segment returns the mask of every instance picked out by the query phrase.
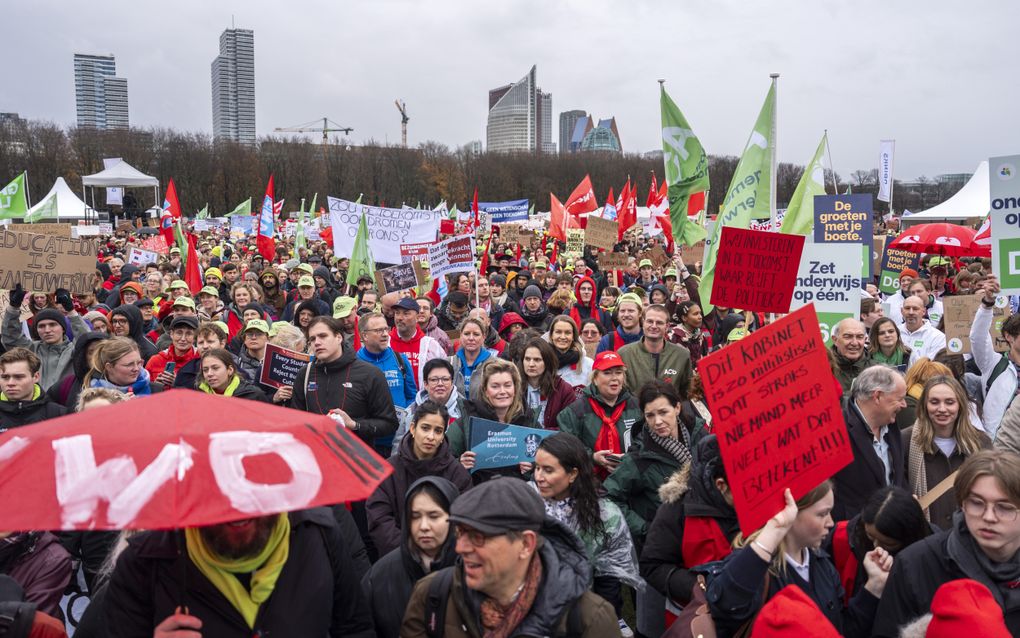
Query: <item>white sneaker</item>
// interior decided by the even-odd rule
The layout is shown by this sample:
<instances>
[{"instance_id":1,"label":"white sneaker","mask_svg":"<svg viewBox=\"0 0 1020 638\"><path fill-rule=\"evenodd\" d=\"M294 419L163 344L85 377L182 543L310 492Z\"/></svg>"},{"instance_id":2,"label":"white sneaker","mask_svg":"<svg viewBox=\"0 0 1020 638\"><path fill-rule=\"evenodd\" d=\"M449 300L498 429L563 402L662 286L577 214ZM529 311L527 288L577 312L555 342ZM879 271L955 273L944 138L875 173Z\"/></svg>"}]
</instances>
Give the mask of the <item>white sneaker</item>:
<instances>
[{"instance_id":1,"label":"white sneaker","mask_svg":"<svg viewBox=\"0 0 1020 638\"><path fill-rule=\"evenodd\" d=\"M618 619L618 624L621 634L622 638L634 638L634 632L629 626L623 618Z\"/></svg>"}]
</instances>

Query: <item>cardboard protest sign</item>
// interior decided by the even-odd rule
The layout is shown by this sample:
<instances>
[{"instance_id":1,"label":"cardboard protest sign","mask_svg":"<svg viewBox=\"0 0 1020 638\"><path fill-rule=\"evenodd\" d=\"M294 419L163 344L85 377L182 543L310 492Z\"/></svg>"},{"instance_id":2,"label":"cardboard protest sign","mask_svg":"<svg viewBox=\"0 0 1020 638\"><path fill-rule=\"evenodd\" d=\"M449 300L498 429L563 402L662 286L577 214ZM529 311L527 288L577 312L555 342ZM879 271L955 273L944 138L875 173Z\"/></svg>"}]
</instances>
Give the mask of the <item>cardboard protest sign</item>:
<instances>
[{"instance_id":1,"label":"cardboard protest sign","mask_svg":"<svg viewBox=\"0 0 1020 638\"><path fill-rule=\"evenodd\" d=\"M514 245L520 243L521 239L522 227L518 224L501 224L499 228L499 234L500 240L509 244Z\"/></svg>"},{"instance_id":2,"label":"cardboard protest sign","mask_svg":"<svg viewBox=\"0 0 1020 638\"><path fill-rule=\"evenodd\" d=\"M374 276L377 288L384 293L397 292L424 285L426 281L425 274L419 261L401 264L375 271Z\"/></svg>"},{"instance_id":3,"label":"cardboard protest sign","mask_svg":"<svg viewBox=\"0 0 1020 638\"><path fill-rule=\"evenodd\" d=\"M830 367L814 309L809 305L700 360L698 366L707 399L741 530L745 537L762 526L784 507L783 490L789 488L796 500L852 462L853 455L840 405L840 393L832 381Z\"/></svg>"},{"instance_id":4,"label":"cardboard protest sign","mask_svg":"<svg viewBox=\"0 0 1020 638\"><path fill-rule=\"evenodd\" d=\"M294 386L301 368L310 362L310 355L293 351L268 343L260 373L259 383L267 386L277 388Z\"/></svg>"},{"instance_id":5,"label":"cardboard protest sign","mask_svg":"<svg viewBox=\"0 0 1020 638\"><path fill-rule=\"evenodd\" d=\"M429 265L432 278L436 278L452 272L470 272L474 270L475 240L473 235L464 235L433 243L429 247Z\"/></svg>"},{"instance_id":6,"label":"cardboard protest sign","mask_svg":"<svg viewBox=\"0 0 1020 638\"><path fill-rule=\"evenodd\" d=\"M19 318L23 321L27 320L33 316L33 312L28 302L28 296L25 300L20 308ZM8 290L0 290L0 314L4 313L10 305L9 299L10 293Z\"/></svg>"},{"instance_id":7,"label":"cardboard protest sign","mask_svg":"<svg viewBox=\"0 0 1020 638\"><path fill-rule=\"evenodd\" d=\"M942 298L947 346L949 352L955 354L967 354L971 353L970 330L983 294L948 296ZM995 352L1008 352L1009 345L1002 336L1002 325L1012 313L1006 296L1001 295L996 298L996 303L993 309L993 320L989 330Z\"/></svg>"},{"instance_id":8,"label":"cardboard protest sign","mask_svg":"<svg viewBox=\"0 0 1020 638\"><path fill-rule=\"evenodd\" d=\"M498 468L516 465L522 462L533 462L539 445L544 438L556 433L556 431L506 424L471 416L469 424L469 449L476 454L475 466L471 469L472 473L480 469Z\"/></svg>"},{"instance_id":9,"label":"cardboard protest sign","mask_svg":"<svg viewBox=\"0 0 1020 638\"><path fill-rule=\"evenodd\" d=\"M147 238L141 242L141 248L163 255L168 254L169 250L166 240L163 235L154 235Z\"/></svg>"},{"instance_id":10,"label":"cardboard protest sign","mask_svg":"<svg viewBox=\"0 0 1020 638\"><path fill-rule=\"evenodd\" d=\"M899 291L899 278L901 271L908 268L916 271L920 264L920 254L906 250L889 248L887 244L883 251L881 262L877 271L879 275L879 290L887 294L893 294Z\"/></svg>"},{"instance_id":11,"label":"cardboard protest sign","mask_svg":"<svg viewBox=\"0 0 1020 638\"><path fill-rule=\"evenodd\" d=\"M333 235L334 252L350 255L361 219L364 213L369 239L369 246L376 263L401 263L400 244L428 242L435 241L443 215L441 211L373 207L332 197L328 197L328 206Z\"/></svg>"},{"instance_id":12,"label":"cardboard protest sign","mask_svg":"<svg viewBox=\"0 0 1020 638\"><path fill-rule=\"evenodd\" d=\"M137 229L132 221L122 221L117 224L116 228L116 232L131 232Z\"/></svg>"},{"instance_id":13,"label":"cardboard protest sign","mask_svg":"<svg viewBox=\"0 0 1020 638\"><path fill-rule=\"evenodd\" d=\"M858 244L818 244L807 241L804 246L791 306L791 311L813 302L823 336L827 346L835 326L841 319L859 316L862 282L861 250Z\"/></svg>"},{"instance_id":14,"label":"cardboard protest sign","mask_svg":"<svg viewBox=\"0 0 1020 638\"><path fill-rule=\"evenodd\" d=\"M159 262L159 255L155 252L143 249L136 246L131 246L128 251L127 260L128 263L140 267L150 263L154 264Z\"/></svg>"},{"instance_id":15,"label":"cardboard protest sign","mask_svg":"<svg viewBox=\"0 0 1020 638\"><path fill-rule=\"evenodd\" d=\"M429 248L434 242L424 242L408 244L401 244L400 249L401 263L410 263L415 260L419 261L428 259Z\"/></svg>"},{"instance_id":16,"label":"cardboard protest sign","mask_svg":"<svg viewBox=\"0 0 1020 638\"><path fill-rule=\"evenodd\" d=\"M698 262L704 260L705 246L705 241L699 241L694 246L680 245L680 253L683 263L688 266L693 266Z\"/></svg>"},{"instance_id":17,"label":"cardboard protest sign","mask_svg":"<svg viewBox=\"0 0 1020 638\"><path fill-rule=\"evenodd\" d=\"M887 242L887 236L885 235L873 236L871 260L872 260L870 273L873 275L880 272L881 262L884 254L885 246ZM868 283L872 282L872 278L868 278Z\"/></svg>"},{"instance_id":18,"label":"cardboard protest sign","mask_svg":"<svg viewBox=\"0 0 1020 638\"><path fill-rule=\"evenodd\" d=\"M584 244L609 251L613 250L617 242L618 234L618 225L617 221L589 215L584 237Z\"/></svg>"},{"instance_id":19,"label":"cardboard protest sign","mask_svg":"<svg viewBox=\"0 0 1020 638\"><path fill-rule=\"evenodd\" d=\"M991 157L988 162L989 169L990 209L993 272L999 279L1003 295L1020 294L1020 178L1017 173L1020 166L1020 155Z\"/></svg>"},{"instance_id":20,"label":"cardboard protest sign","mask_svg":"<svg viewBox=\"0 0 1020 638\"><path fill-rule=\"evenodd\" d=\"M654 246L648 250L643 252L638 255L638 260L646 259L650 259L655 267L659 267L665 265L670 261L664 250L659 246Z\"/></svg>"},{"instance_id":21,"label":"cardboard protest sign","mask_svg":"<svg viewBox=\"0 0 1020 638\"><path fill-rule=\"evenodd\" d=\"M92 279L95 271L98 245L96 240L45 235L0 229L0 289L12 290L20 283L26 290L43 291L52 291L58 288L65 288L76 295L92 291Z\"/></svg>"},{"instance_id":22,"label":"cardboard protest sign","mask_svg":"<svg viewBox=\"0 0 1020 638\"><path fill-rule=\"evenodd\" d=\"M727 226L722 229L710 301L713 305L750 311L784 313L789 311L805 239L805 236L750 230Z\"/></svg>"},{"instance_id":23,"label":"cardboard protest sign","mask_svg":"<svg viewBox=\"0 0 1020 638\"><path fill-rule=\"evenodd\" d=\"M566 252L572 254L578 255L583 254L585 239L585 233L584 229L576 228L568 228L566 231Z\"/></svg>"},{"instance_id":24,"label":"cardboard protest sign","mask_svg":"<svg viewBox=\"0 0 1020 638\"><path fill-rule=\"evenodd\" d=\"M598 255L598 261L599 269L603 271L622 270L626 268L628 263L628 255L625 253L603 253Z\"/></svg>"},{"instance_id":25,"label":"cardboard protest sign","mask_svg":"<svg viewBox=\"0 0 1020 638\"><path fill-rule=\"evenodd\" d=\"M7 228L12 231L49 235L53 235L70 238L72 225L64 223L36 223L32 224L12 223Z\"/></svg>"}]
</instances>

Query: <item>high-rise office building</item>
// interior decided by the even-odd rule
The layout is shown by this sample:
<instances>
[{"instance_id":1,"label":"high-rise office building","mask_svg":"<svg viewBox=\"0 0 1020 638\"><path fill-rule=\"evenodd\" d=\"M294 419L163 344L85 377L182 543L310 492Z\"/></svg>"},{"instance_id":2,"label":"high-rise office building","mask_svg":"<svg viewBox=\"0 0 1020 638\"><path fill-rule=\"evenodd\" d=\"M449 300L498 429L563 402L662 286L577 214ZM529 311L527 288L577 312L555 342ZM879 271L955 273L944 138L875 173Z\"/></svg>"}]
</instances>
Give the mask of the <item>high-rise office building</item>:
<instances>
[{"instance_id":1,"label":"high-rise office building","mask_svg":"<svg viewBox=\"0 0 1020 638\"><path fill-rule=\"evenodd\" d=\"M587 116L585 110L571 110L569 111L561 112L559 118L559 153L566 153L571 152L570 141L577 121Z\"/></svg>"},{"instance_id":2,"label":"high-rise office building","mask_svg":"<svg viewBox=\"0 0 1020 638\"><path fill-rule=\"evenodd\" d=\"M213 126L214 137L246 144L254 144L256 140L255 115L254 37L252 30L238 29L227 29L220 35L219 54L213 61L211 67Z\"/></svg>"},{"instance_id":3,"label":"high-rise office building","mask_svg":"<svg viewBox=\"0 0 1020 638\"><path fill-rule=\"evenodd\" d=\"M75 53L74 60L75 89L77 124L81 127L90 127L101 129L129 128L128 110L128 95L127 80L116 76L116 63L113 54L107 56Z\"/></svg>"},{"instance_id":4,"label":"high-rise office building","mask_svg":"<svg viewBox=\"0 0 1020 638\"><path fill-rule=\"evenodd\" d=\"M486 150L492 152L555 152L555 146L552 141L552 95L541 91L536 82L537 67L533 66L527 75L514 84L505 85L489 91L489 108L486 131Z\"/></svg>"}]
</instances>

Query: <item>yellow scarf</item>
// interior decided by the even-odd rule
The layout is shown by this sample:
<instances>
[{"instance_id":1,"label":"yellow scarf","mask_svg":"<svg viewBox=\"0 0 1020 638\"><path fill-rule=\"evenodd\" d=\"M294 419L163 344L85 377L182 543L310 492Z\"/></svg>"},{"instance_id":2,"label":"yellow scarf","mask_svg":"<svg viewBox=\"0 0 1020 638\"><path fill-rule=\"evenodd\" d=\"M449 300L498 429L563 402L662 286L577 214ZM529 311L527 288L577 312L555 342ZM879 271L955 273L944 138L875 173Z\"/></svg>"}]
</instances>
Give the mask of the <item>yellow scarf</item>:
<instances>
[{"instance_id":1,"label":"yellow scarf","mask_svg":"<svg viewBox=\"0 0 1020 638\"><path fill-rule=\"evenodd\" d=\"M37 384L36 384L33 391L33 395L30 401L36 401L41 397L42 393L41 387ZM0 401L8 402L10 400L4 393L0 392Z\"/></svg>"},{"instance_id":2,"label":"yellow scarf","mask_svg":"<svg viewBox=\"0 0 1020 638\"><path fill-rule=\"evenodd\" d=\"M253 628L261 604L267 600L274 590L276 582L289 556L289 542L290 524L287 514L279 514L277 523L266 545L258 555L244 560L227 561L216 556L206 547L197 528L187 528L185 532L188 555L192 561L206 577L243 616L249 627ZM234 574L252 573L250 592L246 590Z\"/></svg>"},{"instance_id":3,"label":"yellow scarf","mask_svg":"<svg viewBox=\"0 0 1020 638\"><path fill-rule=\"evenodd\" d=\"M240 384L241 379L236 373L235 375L221 396L232 396ZM208 385L205 381L201 381L198 389L210 394L218 394L215 390Z\"/></svg>"}]
</instances>

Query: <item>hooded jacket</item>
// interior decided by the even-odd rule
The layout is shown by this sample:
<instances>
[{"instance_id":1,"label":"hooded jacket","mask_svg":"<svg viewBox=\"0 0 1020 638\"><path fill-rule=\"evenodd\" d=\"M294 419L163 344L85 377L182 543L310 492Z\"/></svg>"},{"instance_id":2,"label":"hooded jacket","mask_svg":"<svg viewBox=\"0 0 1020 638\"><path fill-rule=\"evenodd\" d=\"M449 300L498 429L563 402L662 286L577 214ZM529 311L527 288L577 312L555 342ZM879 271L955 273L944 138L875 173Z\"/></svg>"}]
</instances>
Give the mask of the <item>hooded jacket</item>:
<instances>
[{"instance_id":1,"label":"hooded jacket","mask_svg":"<svg viewBox=\"0 0 1020 638\"><path fill-rule=\"evenodd\" d=\"M424 334L436 340L441 346L448 356L454 353L454 348L448 334L443 329L439 327L438 318L433 314L423 329Z\"/></svg>"},{"instance_id":2,"label":"hooded jacket","mask_svg":"<svg viewBox=\"0 0 1020 638\"><path fill-rule=\"evenodd\" d=\"M61 341L52 345L37 340L33 341L24 335L18 308L8 307L4 313L0 337L3 347L9 350L18 347L29 349L39 357L42 363L40 385L45 391L56 384L71 371L74 345L68 338L66 332L66 321L59 321L65 332ZM90 331L78 313L69 316L73 336L77 337ZM42 312L60 312L47 310Z\"/></svg>"},{"instance_id":3,"label":"hooded jacket","mask_svg":"<svg viewBox=\"0 0 1020 638\"><path fill-rule=\"evenodd\" d=\"M372 612L376 633L379 638L399 638L403 615L401 611L406 608L416 582L431 573L455 564L457 557L455 550L456 540L452 527L448 531L445 542L427 570L419 553L413 549L409 528L405 525L400 532L398 546L380 558L362 580L362 588L366 601ZM438 476L425 476L416 480L403 492L399 508L403 521L410 518L410 495L420 484L432 484L445 498L447 503L439 503L448 512L451 504L465 488L458 489L452 482Z\"/></svg>"},{"instance_id":4,"label":"hooded jacket","mask_svg":"<svg viewBox=\"0 0 1020 638\"><path fill-rule=\"evenodd\" d=\"M60 405L67 407L74 408L81 391L82 381L91 367L86 355L90 344L110 338L110 334L97 332L88 332L75 338L71 361L71 372L66 375L56 384L50 387L47 393L51 400Z\"/></svg>"},{"instance_id":5,"label":"hooded jacket","mask_svg":"<svg viewBox=\"0 0 1020 638\"><path fill-rule=\"evenodd\" d=\"M584 276L577 280L574 290L574 294L576 301L570 309L569 314L579 329L583 321L589 318L593 318L597 320L607 333L612 331L614 327L611 317L603 310L598 305L598 288L594 280L588 276ZM590 284L592 288L591 298L588 305L584 305L581 301L580 290L580 285L586 282Z\"/></svg>"},{"instance_id":6,"label":"hooded jacket","mask_svg":"<svg viewBox=\"0 0 1020 638\"><path fill-rule=\"evenodd\" d=\"M316 291L311 299L305 301L299 297L287 304L283 313L280 318L280 320L293 323L296 314L299 306L304 303L312 303L318 310L317 315L332 316L331 306L321 299Z\"/></svg>"},{"instance_id":7,"label":"hooded jacket","mask_svg":"<svg viewBox=\"0 0 1020 638\"><path fill-rule=\"evenodd\" d=\"M582 630L580 635L584 638L618 637L620 632L614 607L590 591L591 568L580 539L561 523L547 517L539 533L543 540L535 556L542 561L542 578L533 604L529 612L514 630L511 636L548 636L565 635L571 608L576 606ZM483 594L468 589L464 581L463 568L460 564L446 569L454 570L450 594L447 602L443 635L449 638L482 636L484 632L479 621L479 609ZM421 638L427 635L426 628L425 610L430 581L437 575L430 575L417 583L408 604L400 634L404 638Z\"/></svg>"},{"instance_id":8,"label":"hooded jacket","mask_svg":"<svg viewBox=\"0 0 1020 638\"><path fill-rule=\"evenodd\" d=\"M128 320L129 326L129 331L128 338L132 339L138 346L142 358L145 362L158 352L156 346L144 335L142 324L143 322L140 310L133 305L120 305L110 311L109 318L112 322L113 317L119 315L123 316Z\"/></svg>"},{"instance_id":9,"label":"hooded jacket","mask_svg":"<svg viewBox=\"0 0 1020 638\"><path fill-rule=\"evenodd\" d=\"M13 579L23 588L25 601L35 603L41 612L59 617L61 599L72 574L72 566L71 557L54 535L48 532L25 532L9 536L0 543L3 558L0 562L0 571Z\"/></svg>"},{"instance_id":10,"label":"hooded jacket","mask_svg":"<svg viewBox=\"0 0 1020 638\"><path fill-rule=\"evenodd\" d=\"M329 362L314 361L300 370L293 391L291 407L318 414L326 414L333 409L342 409L359 424L357 435L370 444L373 438L390 436L396 431L398 424L394 406L385 376L377 367L358 358L355 350L345 349L337 359Z\"/></svg>"},{"instance_id":11,"label":"hooded jacket","mask_svg":"<svg viewBox=\"0 0 1020 638\"><path fill-rule=\"evenodd\" d=\"M731 543L740 530L733 506L728 503L714 484L713 476L722 463L716 436L705 436L695 446L694 461L681 471L674 474L658 489L662 502L648 531L640 560L640 575L664 596L682 606L688 604L697 576L690 569L706 562L722 560L731 553Z\"/></svg>"},{"instance_id":12,"label":"hooded jacket","mask_svg":"<svg viewBox=\"0 0 1020 638\"><path fill-rule=\"evenodd\" d=\"M411 339L406 340L401 337L396 327L390 331L390 346L392 350L405 356L413 371L417 387L424 388L423 368L429 360L437 358L444 358L448 356L443 346L435 339L426 335L419 325L415 325L415 333Z\"/></svg>"},{"instance_id":13,"label":"hooded jacket","mask_svg":"<svg viewBox=\"0 0 1020 638\"><path fill-rule=\"evenodd\" d=\"M339 294L336 282L331 272L327 267L321 265L313 269L313 277L320 277L326 281L326 286L321 288L316 285L316 290L320 298L331 306Z\"/></svg>"},{"instance_id":14,"label":"hooded jacket","mask_svg":"<svg viewBox=\"0 0 1020 638\"><path fill-rule=\"evenodd\" d=\"M263 297L265 304L272 308L272 317L275 321L282 315L287 303L286 295L281 286L279 277L275 271L264 271L260 274L259 283L263 291ZM263 279L267 276L267 272L273 278L276 283L276 287L267 288L263 283Z\"/></svg>"},{"instance_id":15,"label":"hooded jacket","mask_svg":"<svg viewBox=\"0 0 1020 638\"><path fill-rule=\"evenodd\" d=\"M48 395L42 392L41 388L36 384L33 399L21 401L10 401L0 392L0 433L12 428L37 423L67 414L67 409L51 401Z\"/></svg>"},{"instance_id":16,"label":"hooded jacket","mask_svg":"<svg viewBox=\"0 0 1020 638\"><path fill-rule=\"evenodd\" d=\"M462 493L473 485L470 474L451 453L449 445L444 438L431 459L418 459L413 452L413 436L406 436L401 440L397 453L387 460L394 470L367 500L366 506L369 531L381 556L400 546L401 540L406 540L407 531L404 499L409 487L423 477L431 476L446 479Z\"/></svg>"}]
</instances>

